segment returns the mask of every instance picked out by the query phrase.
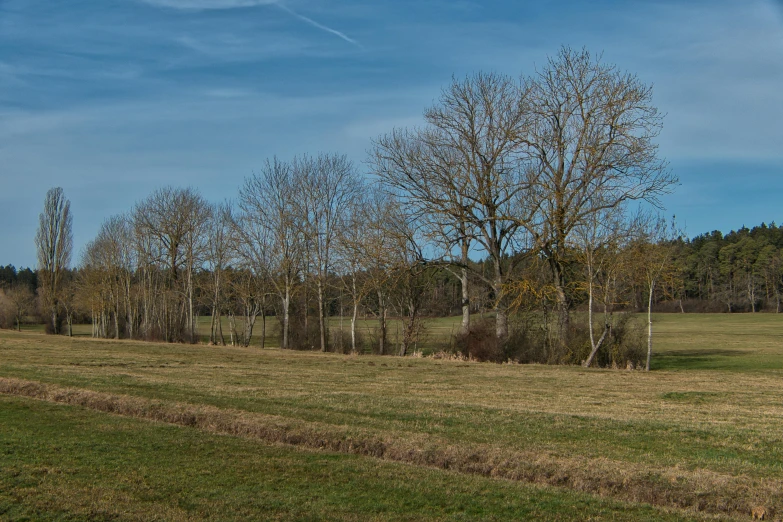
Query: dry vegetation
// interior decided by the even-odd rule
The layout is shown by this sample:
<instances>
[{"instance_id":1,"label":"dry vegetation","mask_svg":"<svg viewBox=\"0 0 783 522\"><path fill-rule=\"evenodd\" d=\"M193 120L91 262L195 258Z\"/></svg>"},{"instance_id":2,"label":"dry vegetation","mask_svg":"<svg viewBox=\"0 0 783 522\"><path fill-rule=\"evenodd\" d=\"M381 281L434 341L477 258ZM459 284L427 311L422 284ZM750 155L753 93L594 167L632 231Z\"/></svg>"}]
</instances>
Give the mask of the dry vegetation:
<instances>
[{"instance_id":1,"label":"dry vegetation","mask_svg":"<svg viewBox=\"0 0 783 522\"><path fill-rule=\"evenodd\" d=\"M0 384L1 392L78 405L96 410L185 425L219 433L365 455L464 472L558 486L622 500L748 518L753 507L761 504L770 512L783 513L783 439L780 428L783 417L783 391L780 386L783 351L779 341L783 328L776 316L661 316L659 353L651 373L558 367L484 364L414 358L345 356L251 348L224 348L46 337L27 333L0 333Z\"/></svg>"}]
</instances>

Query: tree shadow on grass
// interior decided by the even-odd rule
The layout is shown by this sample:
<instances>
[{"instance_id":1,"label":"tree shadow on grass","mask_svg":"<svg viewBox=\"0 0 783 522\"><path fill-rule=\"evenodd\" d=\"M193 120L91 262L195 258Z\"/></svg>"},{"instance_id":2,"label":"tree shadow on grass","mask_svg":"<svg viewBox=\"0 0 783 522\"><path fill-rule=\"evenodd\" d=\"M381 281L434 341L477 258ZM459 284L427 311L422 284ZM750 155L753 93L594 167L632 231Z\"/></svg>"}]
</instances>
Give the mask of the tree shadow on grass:
<instances>
[{"instance_id":1,"label":"tree shadow on grass","mask_svg":"<svg viewBox=\"0 0 783 522\"><path fill-rule=\"evenodd\" d=\"M747 356L750 352L741 350L721 349L689 349L685 350L670 350L660 354L659 357L663 358L666 357L685 357L689 358L693 357L700 358L720 356L725 357Z\"/></svg>"},{"instance_id":2,"label":"tree shadow on grass","mask_svg":"<svg viewBox=\"0 0 783 522\"><path fill-rule=\"evenodd\" d=\"M736 358L747 357L753 354L747 351L726 349L688 349L686 350L674 350L659 354L654 359L654 369L668 370L705 369L737 369L738 362ZM734 362L726 364L726 358L731 358ZM740 362L738 366L743 366Z\"/></svg>"}]
</instances>

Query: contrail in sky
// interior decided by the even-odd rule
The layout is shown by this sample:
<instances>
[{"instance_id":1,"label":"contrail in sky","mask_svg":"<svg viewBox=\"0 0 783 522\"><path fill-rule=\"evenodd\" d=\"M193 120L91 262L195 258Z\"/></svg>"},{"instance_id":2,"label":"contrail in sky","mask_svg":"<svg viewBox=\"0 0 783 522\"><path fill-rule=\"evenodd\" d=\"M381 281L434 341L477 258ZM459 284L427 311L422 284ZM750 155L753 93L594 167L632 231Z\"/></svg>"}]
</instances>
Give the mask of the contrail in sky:
<instances>
[{"instance_id":1,"label":"contrail in sky","mask_svg":"<svg viewBox=\"0 0 783 522\"><path fill-rule=\"evenodd\" d=\"M332 34L357 47L362 48L360 43L341 32L324 25L287 7L281 0L138 0L144 3L160 7L164 7L182 10L226 10L245 7L251 7L265 5L276 5L282 10L299 19L317 28Z\"/></svg>"},{"instance_id":2,"label":"contrail in sky","mask_svg":"<svg viewBox=\"0 0 783 522\"><path fill-rule=\"evenodd\" d=\"M294 11L282 3L280 2L274 2L278 7L295 17L315 27L332 34L360 48L362 47L360 43L341 32L321 24L310 18L300 14Z\"/></svg>"}]
</instances>

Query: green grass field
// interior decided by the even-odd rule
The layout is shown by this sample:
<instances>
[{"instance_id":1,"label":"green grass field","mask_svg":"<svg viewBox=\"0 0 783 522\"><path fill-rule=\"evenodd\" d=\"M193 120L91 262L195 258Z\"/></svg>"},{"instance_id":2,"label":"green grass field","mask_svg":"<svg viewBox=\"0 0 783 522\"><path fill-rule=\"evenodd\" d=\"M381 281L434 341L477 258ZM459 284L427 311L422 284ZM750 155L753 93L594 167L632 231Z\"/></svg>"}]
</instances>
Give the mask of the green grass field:
<instances>
[{"instance_id":1,"label":"green grass field","mask_svg":"<svg viewBox=\"0 0 783 522\"><path fill-rule=\"evenodd\" d=\"M427 353L441 349L459 329L459 318L447 317L443 318L428 318L425 322L426 326L421 342L417 348ZM338 337L341 331L347 346L350 342L350 318L330 317L329 321L332 337ZM357 321L357 330L365 343L374 335L378 327L378 320L371 317L360 317ZM267 320L267 327L265 347L269 348L280 346L279 326L276 317L270 316ZM392 350L396 352L401 334L401 320L391 317L388 321L388 341ZM207 316L202 316L197 319L198 332L202 343L206 344L209 340L211 317ZM76 337L91 337L91 324L74 324L72 334ZM261 318L258 318L254 329L251 346L261 348ZM29 332L44 333L43 324L28 324L22 326L22 331ZM229 322L227 318L222 317L222 326L226 343L230 344ZM237 328L241 329L244 323L238 318ZM368 346L361 346L361 351L369 352ZM482 315L475 315L473 319L479 319ZM317 321L316 317L310 320Z\"/></svg>"},{"instance_id":2,"label":"green grass field","mask_svg":"<svg viewBox=\"0 0 783 522\"><path fill-rule=\"evenodd\" d=\"M175 345L46 336L28 332L0 331L0 519L149 519L416 520L420 519L675 520L729 517L749 520L751 506L763 505L778 518L783 512L783 316L745 315L656 315L654 372L472 363L408 357L348 356L272 349ZM449 331L454 320L439 320L441 332Z\"/></svg>"}]
</instances>

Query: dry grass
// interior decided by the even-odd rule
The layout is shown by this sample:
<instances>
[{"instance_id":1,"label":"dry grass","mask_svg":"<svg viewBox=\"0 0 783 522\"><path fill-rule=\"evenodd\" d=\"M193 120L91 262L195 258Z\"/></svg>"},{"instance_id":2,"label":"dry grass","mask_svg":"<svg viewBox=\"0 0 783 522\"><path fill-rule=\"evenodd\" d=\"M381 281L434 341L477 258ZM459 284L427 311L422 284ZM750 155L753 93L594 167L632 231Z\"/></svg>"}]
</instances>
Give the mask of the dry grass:
<instances>
[{"instance_id":1,"label":"dry grass","mask_svg":"<svg viewBox=\"0 0 783 522\"><path fill-rule=\"evenodd\" d=\"M632 501L747 517L756 504L783 513L782 371L764 369L765 361L777 362L782 355L777 317L769 316L663 317L658 327L662 365L674 368L725 367L720 370L634 372L538 366L498 365L412 358L352 357L268 350L76 340L6 332L0 333L0 375L8 392L82 405L97 409L266 440L373 456L448 469L566 487Z\"/></svg>"}]
</instances>

